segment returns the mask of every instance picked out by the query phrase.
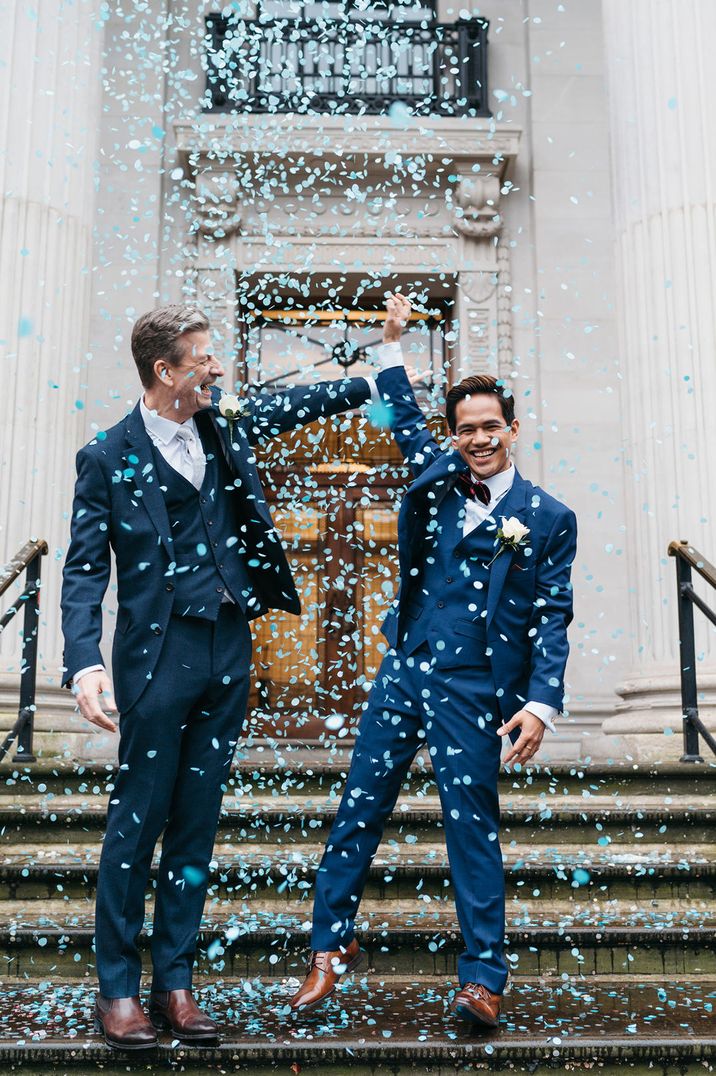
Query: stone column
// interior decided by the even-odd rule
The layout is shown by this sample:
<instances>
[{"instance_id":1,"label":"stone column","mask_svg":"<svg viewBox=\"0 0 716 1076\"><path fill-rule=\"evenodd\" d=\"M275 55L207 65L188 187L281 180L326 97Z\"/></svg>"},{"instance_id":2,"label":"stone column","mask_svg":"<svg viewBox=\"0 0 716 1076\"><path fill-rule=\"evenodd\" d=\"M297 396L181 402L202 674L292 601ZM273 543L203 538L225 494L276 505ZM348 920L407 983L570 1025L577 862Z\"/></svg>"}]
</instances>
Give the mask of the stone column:
<instances>
[{"instance_id":1,"label":"stone column","mask_svg":"<svg viewBox=\"0 0 716 1076\"><path fill-rule=\"evenodd\" d=\"M606 720L603 731L624 736L634 757L677 757L681 752L681 723L678 684L679 663L675 571L666 553L670 539L686 539L712 560L716 552L716 539L712 519L716 472L716 362L716 74L709 51L716 32L716 4L702 0L603 0L616 236L617 287L624 425L623 451L627 511L626 526L631 600L628 627L632 650L632 675L618 688L623 701L616 715ZM711 633L703 629L697 637L699 686L702 692L702 716L713 726L716 674ZM615 609L614 629L624 628Z\"/></svg>"},{"instance_id":2,"label":"stone column","mask_svg":"<svg viewBox=\"0 0 716 1076\"><path fill-rule=\"evenodd\" d=\"M456 379L484 372L500 377L509 377L513 362L511 320L509 305L510 276L509 249L501 235L503 223L500 207L502 181L497 174L478 175L462 171L451 203L453 226L460 236L457 299L457 314L460 327L460 346L454 374Z\"/></svg>"},{"instance_id":3,"label":"stone column","mask_svg":"<svg viewBox=\"0 0 716 1076\"><path fill-rule=\"evenodd\" d=\"M90 290L92 286L92 227L97 158L102 28L99 3L81 0L69 5L47 0L29 6L13 0L0 0L0 21L4 28L0 49L0 184L3 196L0 211L0 356L3 375L3 406L0 435L0 560L7 561L30 535L47 538L51 552L44 562L38 686L40 697L59 682L61 643L58 602L61 562L66 546L74 476L74 453L84 438L83 417ZM17 701L21 618L17 617L3 637L0 653L0 709L7 712Z\"/></svg>"}]
</instances>

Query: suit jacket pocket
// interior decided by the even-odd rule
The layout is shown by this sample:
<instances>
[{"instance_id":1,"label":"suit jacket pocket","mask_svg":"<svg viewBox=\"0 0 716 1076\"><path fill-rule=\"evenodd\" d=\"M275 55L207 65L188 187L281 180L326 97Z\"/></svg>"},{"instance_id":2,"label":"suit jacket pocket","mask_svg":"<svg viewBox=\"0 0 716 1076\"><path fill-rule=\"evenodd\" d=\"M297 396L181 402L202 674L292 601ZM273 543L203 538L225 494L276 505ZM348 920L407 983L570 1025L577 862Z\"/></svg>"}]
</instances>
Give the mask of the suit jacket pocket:
<instances>
[{"instance_id":1,"label":"suit jacket pocket","mask_svg":"<svg viewBox=\"0 0 716 1076\"><path fill-rule=\"evenodd\" d=\"M477 621L472 621L465 619L460 619L456 620L453 626L454 633L463 636L482 642L486 642L486 622L484 617Z\"/></svg>"},{"instance_id":2,"label":"suit jacket pocket","mask_svg":"<svg viewBox=\"0 0 716 1076\"><path fill-rule=\"evenodd\" d=\"M418 620L424 609L424 604L415 599L413 599L408 601L403 611L405 615L411 619Z\"/></svg>"}]
</instances>

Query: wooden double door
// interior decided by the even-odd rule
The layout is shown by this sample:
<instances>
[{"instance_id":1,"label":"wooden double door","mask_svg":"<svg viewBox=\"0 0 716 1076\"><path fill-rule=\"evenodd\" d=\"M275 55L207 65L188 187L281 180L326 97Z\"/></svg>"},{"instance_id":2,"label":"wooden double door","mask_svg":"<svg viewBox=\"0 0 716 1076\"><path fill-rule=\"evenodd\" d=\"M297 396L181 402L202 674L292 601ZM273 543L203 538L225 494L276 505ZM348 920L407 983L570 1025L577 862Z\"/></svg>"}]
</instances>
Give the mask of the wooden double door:
<instances>
[{"instance_id":1,"label":"wooden double door","mask_svg":"<svg viewBox=\"0 0 716 1076\"><path fill-rule=\"evenodd\" d=\"M285 547L301 601L301 616L272 610L254 625L254 669L249 710L253 733L316 742L328 735L351 735L386 648L379 628L395 594L397 575L397 502L406 484L407 472L389 437L378 431L347 460L344 448L348 439L336 423L326 439L337 442L320 453L325 462L313 463L310 450L316 432L312 426L272 444L261 460L262 477L275 521Z\"/></svg>"}]
</instances>

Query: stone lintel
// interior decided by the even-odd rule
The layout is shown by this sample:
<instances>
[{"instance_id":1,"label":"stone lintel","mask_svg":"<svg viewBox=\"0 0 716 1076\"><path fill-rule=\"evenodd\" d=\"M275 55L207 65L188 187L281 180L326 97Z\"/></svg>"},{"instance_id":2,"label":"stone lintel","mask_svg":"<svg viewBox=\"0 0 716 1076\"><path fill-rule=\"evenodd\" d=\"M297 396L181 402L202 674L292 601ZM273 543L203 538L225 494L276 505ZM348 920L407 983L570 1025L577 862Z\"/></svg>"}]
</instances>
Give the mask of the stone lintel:
<instances>
[{"instance_id":1,"label":"stone lintel","mask_svg":"<svg viewBox=\"0 0 716 1076\"><path fill-rule=\"evenodd\" d=\"M320 164L360 157L363 175L380 177L411 160L419 167L410 171L414 185L443 186L455 229L471 240L496 237L502 226L499 204L505 180L519 149L521 130L486 119L420 117L398 126L387 117L308 117L300 115L223 114L206 116L199 122L180 121L175 124L177 151L184 173L195 185L195 198L200 232L226 239L241 232L242 202L253 197L252 186L245 176L274 162L278 170L290 161L290 170L283 173L283 180L296 186ZM434 178L442 171L444 180L437 185Z\"/></svg>"}]
</instances>

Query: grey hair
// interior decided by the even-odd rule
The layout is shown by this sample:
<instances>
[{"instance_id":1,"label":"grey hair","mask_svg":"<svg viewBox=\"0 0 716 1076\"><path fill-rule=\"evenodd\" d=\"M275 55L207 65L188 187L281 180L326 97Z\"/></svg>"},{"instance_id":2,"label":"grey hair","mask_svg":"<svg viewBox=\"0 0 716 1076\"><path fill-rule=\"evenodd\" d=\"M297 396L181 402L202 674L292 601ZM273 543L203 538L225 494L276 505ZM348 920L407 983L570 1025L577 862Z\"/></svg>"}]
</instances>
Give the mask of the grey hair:
<instances>
[{"instance_id":1,"label":"grey hair","mask_svg":"<svg viewBox=\"0 0 716 1076\"><path fill-rule=\"evenodd\" d=\"M145 388L150 388L154 380L154 364L159 359L165 359L168 364L174 366L180 365L186 355L182 342L183 334L209 330L209 321L203 312L191 306L174 304L157 308L141 316L134 325L131 338L131 348L141 382Z\"/></svg>"}]
</instances>

